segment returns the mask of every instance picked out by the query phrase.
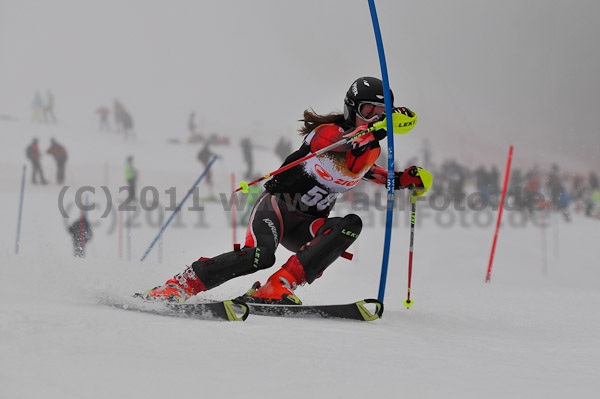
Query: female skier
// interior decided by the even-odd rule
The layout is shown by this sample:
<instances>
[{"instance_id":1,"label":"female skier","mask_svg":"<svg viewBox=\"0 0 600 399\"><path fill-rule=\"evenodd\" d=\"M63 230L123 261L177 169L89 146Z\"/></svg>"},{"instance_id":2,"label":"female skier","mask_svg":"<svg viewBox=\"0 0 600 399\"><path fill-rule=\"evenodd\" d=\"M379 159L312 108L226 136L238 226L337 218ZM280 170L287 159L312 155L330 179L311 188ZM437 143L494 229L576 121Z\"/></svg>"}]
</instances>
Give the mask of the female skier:
<instances>
[{"instance_id":1,"label":"female skier","mask_svg":"<svg viewBox=\"0 0 600 399\"><path fill-rule=\"evenodd\" d=\"M249 274L273 266L275 262L275 252L279 243L294 253L278 271L271 275L262 287L258 281L244 296L244 300L256 302L301 304L293 292L295 288L306 283L312 284L357 238L361 231L362 223L359 216L352 214L342 217L327 217L337 197L354 187L362 178L385 186L388 170L374 164L381 151L378 141L387 136L386 130L378 130L368 140L341 146L306 161L275 176L265 184L265 190L258 199L251 213L244 246L240 249L209 258L202 257L184 271L162 285L142 294L144 298L183 302L197 293L211 289L235 277ZM285 165L339 141L349 132L369 125L383 118L385 109L382 80L371 77L361 77L351 84L344 101L344 113L317 114L311 110L305 110L300 132L304 139L300 148L286 158ZM395 189L406 188L416 189L417 195L423 195L431 185L431 175L423 169L413 166L402 172L395 172L394 181ZM401 113L406 120L406 131L413 128L417 115L407 108L394 108L394 113Z\"/></svg>"}]
</instances>

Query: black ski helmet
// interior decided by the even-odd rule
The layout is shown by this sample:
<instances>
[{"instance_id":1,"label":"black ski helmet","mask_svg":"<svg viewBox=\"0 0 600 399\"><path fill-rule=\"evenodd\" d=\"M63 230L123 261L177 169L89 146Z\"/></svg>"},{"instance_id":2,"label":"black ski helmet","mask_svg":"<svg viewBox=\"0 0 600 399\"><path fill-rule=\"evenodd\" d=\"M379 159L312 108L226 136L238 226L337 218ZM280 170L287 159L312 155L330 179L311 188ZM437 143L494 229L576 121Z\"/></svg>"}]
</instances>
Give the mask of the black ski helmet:
<instances>
[{"instance_id":1,"label":"black ski helmet","mask_svg":"<svg viewBox=\"0 0 600 399\"><path fill-rule=\"evenodd\" d=\"M355 80L347 91L344 101L344 117L347 124L351 126L355 126L355 119L360 103L365 102L384 104L384 96L383 83L380 79L373 77L362 77ZM392 90L390 89L391 100L393 106L394 96Z\"/></svg>"}]
</instances>

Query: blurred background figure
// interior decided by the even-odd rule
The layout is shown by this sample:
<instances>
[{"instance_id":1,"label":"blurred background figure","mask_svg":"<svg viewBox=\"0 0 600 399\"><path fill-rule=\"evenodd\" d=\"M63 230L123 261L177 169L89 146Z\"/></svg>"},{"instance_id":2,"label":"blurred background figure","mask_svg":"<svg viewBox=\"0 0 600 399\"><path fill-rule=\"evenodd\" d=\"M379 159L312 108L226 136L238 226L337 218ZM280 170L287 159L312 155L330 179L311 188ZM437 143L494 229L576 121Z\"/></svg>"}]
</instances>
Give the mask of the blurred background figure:
<instances>
[{"instance_id":1,"label":"blurred background figure","mask_svg":"<svg viewBox=\"0 0 600 399\"><path fill-rule=\"evenodd\" d=\"M206 142L203 147L198 153L197 158L202 164L205 170L213 157L218 156L217 154L213 152L210 148L211 144L210 142ZM205 179L210 191L210 195L205 199L210 200L214 200L216 199L213 188L212 171L213 170L209 169L206 174Z\"/></svg>"},{"instance_id":2,"label":"blurred background figure","mask_svg":"<svg viewBox=\"0 0 600 399\"><path fill-rule=\"evenodd\" d=\"M126 140L128 140L131 136L131 139L135 140L134 124L132 116L130 112L126 110L123 110L122 117L121 115L122 121L123 132Z\"/></svg>"},{"instance_id":3,"label":"blurred background figure","mask_svg":"<svg viewBox=\"0 0 600 399\"><path fill-rule=\"evenodd\" d=\"M100 106L96 111L96 112L99 116L99 130L101 131L105 131L109 132L110 128L108 119L110 111L108 107L104 106Z\"/></svg>"},{"instance_id":4,"label":"blurred background figure","mask_svg":"<svg viewBox=\"0 0 600 399\"><path fill-rule=\"evenodd\" d=\"M57 123L57 119L56 119L54 111L55 99L53 94L51 90L47 90L46 97L45 101L43 105L43 112L44 122L49 123Z\"/></svg>"},{"instance_id":5,"label":"blurred background figure","mask_svg":"<svg viewBox=\"0 0 600 399\"><path fill-rule=\"evenodd\" d=\"M522 210L523 204L523 192L524 178L522 172L520 168L515 168L511 171L507 191L507 198L512 198L513 202L513 208L516 210Z\"/></svg>"},{"instance_id":6,"label":"blurred background figure","mask_svg":"<svg viewBox=\"0 0 600 399\"><path fill-rule=\"evenodd\" d=\"M87 243L91 240L92 236L92 231L91 226L86 218L83 214L79 219L74 222L70 227L69 225L68 231L71 236L74 250L74 257L85 257L85 247Z\"/></svg>"},{"instance_id":7,"label":"blurred background figure","mask_svg":"<svg viewBox=\"0 0 600 399\"><path fill-rule=\"evenodd\" d=\"M197 126L195 120L195 113L196 112L192 111L189 116L188 121L188 129L191 135L191 136L195 136L197 133Z\"/></svg>"},{"instance_id":8,"label":"blurred background figure","mask_svg":"<svg viewBox=\"0 0 600 399\"><path fill-rule=\"evenodd\" d=\"M531 215L534 211L538 209L538 202L544 198L541 198L539 178L538 175L537 167L535 167L526 174L525 183L525 187L523 197L523 201L524 209Z\"/></svg>"},{"instance_id":9,"label":"blurred background figure","mask_svg":"<svg viewBox=\"0 0 600 399\"><path fill-rule=\"evenodd\" d=\"M53 156L56 162L57 168L57 184L63 184L65 176L65 167L67 159L67 152L64 146L60 144L52 137L50 147L47 151L47 153Z\"/></svg>"},{"instance_id":10,"label":"blurred background figure","mask_svg":"<svg viewBox=\"0 0 600 399\"><path fill-rule=\"evenodd\" d=\"M188 140L189 143L193 143L202 141L203 139L201 132L198 129L195 118L196 112L192 111L189 116L188 121L188 130L190 133L190 137Z\"/></svg>"},{"instance_id":11,"label":"blurred background figure","mask_svg":"<svg viewBox=\"0 0 600 399\"><path fill-rule=\"evenodd\" d=\"M32 165L32 183L37 184L37 177L39 174L41 184L48 184L44 177L40 161L41 155L39 150L38 139L34 138L31 143L26 150L26 154L27 158L31 161Z\"/></svg>"},{"instance_id":12,"label":"blurred background figure","mask_svg":"<svg viewBox=\"0 0 600 399\"><path fill-rule=\"evenodd\" d=\"M32 104L32 121L35 122L41 123L42 121L43 105L43 101L41 96L39 92L36 91Z\"/></svg>"},{"instance_id":13,"label":"blurred background figure","mask_svg":"<svg viewBox=\"0 0 600 399\"><path fill-rule=\"evenodd\" d=\"M274 151L276 155L280 158L281 162L284 162L288 155L292 153L292 144L290 140L283 136L282 135L277 143Z\"/></svg>"},{"instance_id":14,"label":"blurred background figure","mask_svg":"<svg viewBox=\"0 0 600 399\"><path fill-rule=\"evenodd\" d=\"M128 188L128 196L125 201L126 204L136 199L136 184L138 173L136 169L133 164L133 156L128 156L126 161L125 170L125 176Z\"/></svg>"},{"instance_id":15,"label":"blurred background figure","mask_svg":"<svg viewBox=\"0 0 600 399\"><path fill-rule=\"evenodd\" d=\"M562 213L566 221L570 221L571 217L568 208L570 200L559 173L559 168L557 164L553 164L551 171L547 178L547 188L550 195L550 201L554 211Z\"/></svg>"},{"instance_id":16,"label":"blurred background figure","mask_svg":"<svg viewBox=\"0 0 600 399\"><path fill-rule=\"evenodd\" d=\"M114 102L114 116L116 131L117 133L124 134L126 140L130 138L135 139L134 126L133 118L130 112L126 110L122 103L115 99Z\"/></svg>"},{"instance_id":17,"label":"blurred background figure","mask_svg":"<svg viewBox=\"0 0 600 399\"><path fill-rule=\"evenodd\" d=\"M123 116L124 108L122 104L116 99L114 100L113 109L113 114L115 125L115 129L117 133L123 133Z\"/></svg>"},{"instance_id":18,"label":"blurred background figure","mask_svg":"<svg viewBox=\"0 0 600 399\"><path fill-rule=\"evenodd\" d=\"M597 190L600 189L600 182L598 176L595 172L590 172L588 180L590 188L593 190Z\"/></svg>"},{"instance_id":19,"label":"blurred background figure","mask_svg":"<svg viewBox=\"0 0 600 399\"><path fill-rule=\"evenodd\" d=\"M241 140L241 146L244 160L247 168L244 177L246 180L253 176L254 159L253 158L253 149L251 140L247 136Z\"/></svg>"}]
</instances>

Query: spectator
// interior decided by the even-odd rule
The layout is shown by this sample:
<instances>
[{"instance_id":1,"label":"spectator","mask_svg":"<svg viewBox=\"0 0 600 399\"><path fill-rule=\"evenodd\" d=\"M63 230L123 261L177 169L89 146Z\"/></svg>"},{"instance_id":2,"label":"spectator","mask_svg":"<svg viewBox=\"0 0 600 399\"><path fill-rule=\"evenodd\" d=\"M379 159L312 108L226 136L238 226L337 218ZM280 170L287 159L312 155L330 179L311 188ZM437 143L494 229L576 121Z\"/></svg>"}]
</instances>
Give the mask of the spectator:
<instances>
[{"instance_id":1,"label":"spectator","mask_svg":"<svg viewBox=\"0 0 600 399\"><path fill-rule=\"evenodd\" d=\"M42 98L39 92L35 92L34 99L32 105L32 113L33 111L32 118L33 122L38 122L38 123L42 122L43 103Z\"/></svg>"},{"instance_id":2,"label":"spectator","mask_svg":"<svg viewBox=\"0 0 600 399\"><path fill-rule=\"evenodd\" d=\"M46 100L43 107L44 115L44 122L49 123L51 118L51 123L57 123L57 121L54 112L54 96L51 90L47 90Z\"/></svg>"},{"instance_id":3,"label":"spectator","mask_svg":"<svg viewBox=\"0 0 600 399\"><path fill-rule=\"evenodd\" d=\"M244 178L249 179L253 174L253 152L252 143L250 139L246 137L241 140L241 144L243 156L245 162L247 166L247 169Z\"/></svg>"},{"instance_id":4,"label":"spectator","mask_svg":"<svg viewBox=\"0 0 600 399\"><path fill-rule=\"evenodd\" d=\"M116 99L114 101L114 108L113 113L115 124L116 132L119 133L123 133L123 118L124 108L122 104Z\"/></svg>"},{"instance_id":5,"label":"spectator","mask_svg":"<svg viewBox=\"0 0 600 399\"><path fill-rule=\"evenodd\" d=\"M138 173L136 169L133 164L133 156L128 156L125 167L125 175L128 187L128 196L125 202L128 203L136 199L136 184Z\"/></svg>"},{"instance_id":6,"label":"spectator","mask_svg":"<svg viewBox=\"0 0 600 399\"><path fill-rule=\"evenodd\" d=\"M210 148L211 143L207 142L199 152L197 158L202 164L205 170L208 166L213 157L219 156L213 152ZM212 200L216 199L213 188L212 173L212 169L208 169L206 176L206 182L209 187L210 193L207 199Z\"/></svg>"},{"instance_id":7,"label":"spectator","mask_svg":"<svg viewBox=\"0 0 600 399\"><path fill-rule=\"evenodd\" d=\"M34 138L31 144L27 147L26 152L26 157L31 161L33 169L32 176L32 183L37 185L37 176L39 175L41 180L41 184L48 184L44 177L43 172L40 161L41 155L39 150L38 139Z\"/></svg>"},{"instance_id":8,"label":"spectator","mask_svg":"<svg viewBox=\"0 0 600 399\"><path fill-rule=\"evenodd\" d=\"M190 136L188 140L189 143L192 143L201 142L204 138L200 131L198 129L195 118L197 114L193 111L192 111L189 116L188 121L188 131L190 132Z\"/></svg>"},{"instance_id":9,"label":"spectator","mask_svg":"<svg viewBox=\"0 0 600 399\"><path fill-rule=\"evenodd\" d=\"M67 159L67 152L65 148L61 145L53 138L51 140L51 145L47 152L49 154L53 156L56 162L57 166L57 184L63 184L65 175L65 166Z\"/></svg>"},{"instance_id":10,"label":"spectator","mask_svg":"<svg viewBox=\"0 0 600 399\"><path fill-rule=\"evenodd\" d=\"M123 132L125 136L125 139L128 140L131 134L131 139L135 139L135 134L133 129L134 127L133 119L131 115L128 111L124 110L122 112L122 122Z\"/></svg>"},{"instance_id":11,"label":"spectator","mask_svg":"<svg viewBox=\"0 0 600 399\"><path fill-rule=\"evenodd\" d=\"M547 187L550 194L550 201L554 210L563 214L567 222L568 221L572 220L568 211L569 199L565 188L560 177L558 165L554 164L552 167L552 170L548 177L547 183Z\"/></svg>"},{"instance_id":12,"label":"spectator","mask_svg":"<svg viewBox=\"0 0 600 399\"><path fill-rule=\"evenodd\" d=\"M600 184L599 179L596 173L594 172L590 172L589 177L589 185L592 190L595 190L600 189Z\"/></svg>"},{"instance_id":13,"label":"spectator","mask_svg":"<svg viewBox=\"0 0 600 399\"><path fill-rule=\"evenodd\" d=\"M292 146L291 141L287 139L288 138L281 136L275 148L275 154L280 158L283 163L287 157L292 151Z\"/></svg>"}]
</instances>

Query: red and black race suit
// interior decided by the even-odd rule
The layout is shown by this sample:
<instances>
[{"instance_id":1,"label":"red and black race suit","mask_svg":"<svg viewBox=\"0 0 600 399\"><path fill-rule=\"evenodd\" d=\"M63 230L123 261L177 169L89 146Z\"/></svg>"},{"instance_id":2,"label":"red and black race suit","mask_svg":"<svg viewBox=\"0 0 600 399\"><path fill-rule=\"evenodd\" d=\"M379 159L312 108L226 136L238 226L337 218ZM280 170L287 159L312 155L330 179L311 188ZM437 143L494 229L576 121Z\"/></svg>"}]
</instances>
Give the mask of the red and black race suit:
<instances>
[{"instance_id":1,"label":"red and black race suit","mask_svg":"<svg viewBox=\"0 0 600 399\"><path fill-rule=\"evenodd\" d=\"M292 206L296 209L316 217L326 217L330 211L338 197L356 185L373 166L381 151L377 141L373 141L367 145L353 150L348 146L341 146L321 155L312 158L294 167L275 176L265 184L265 189L270 193L284 200L288 206ZM282 166L288 164L309 154L341 140L345 133L342 127L332 124L325 124L318 127L306 137L301 147L287 158Z\"/></svg>"}]
</instances>

